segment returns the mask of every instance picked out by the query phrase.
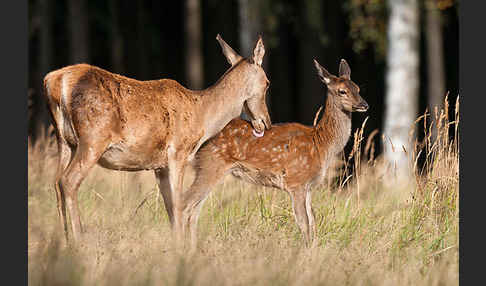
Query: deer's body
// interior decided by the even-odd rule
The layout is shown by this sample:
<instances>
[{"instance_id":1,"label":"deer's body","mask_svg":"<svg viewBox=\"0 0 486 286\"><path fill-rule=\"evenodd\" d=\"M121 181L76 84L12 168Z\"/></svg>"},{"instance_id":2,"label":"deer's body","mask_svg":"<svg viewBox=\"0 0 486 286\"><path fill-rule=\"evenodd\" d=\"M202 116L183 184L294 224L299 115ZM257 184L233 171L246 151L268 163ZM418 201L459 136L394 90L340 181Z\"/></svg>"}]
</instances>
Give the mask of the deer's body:
<instances>
[{"instance_id":1,"label":"deer's body","mask_svg":"<svg viewBox=\"0 0 486 286\"><path fill-rule=\"evenodd\" d=\"M289 193L297 222L302 231L307 242L313 239L314 231L314 218L311 205L310 188L322 182L330 162L338 152L342 151L350 136L351 128L351 112L356 110L363 111L367 109L367 105L358 93L359 89L349 79L341 78L333 78L331 83L336 85L328 89L325 112L318 124L312 127L296 123L273 124L272 129L266 132L264 136L260 138L253 136L250 124L240 119L234 119L217 135L206 143L197 153L195 162L197 170L196 178L190 189L185 193L183 202L185 227L190 229L195 240L197 219L203 201L213 187L227 174L231 174L246 181L259 185L278 188ZM345 103L333 93L334 89L346 89L349 93L349 102ZM344 70L342 75L346 77Z\"/></svg>"},{"instance_id":2,"label":"deer's body","mask_svg":"<svg viewBox=\"0 0 486 286\"><path fill-rule=\"evenodd\" d=\"M97 163L108 169L129 171L154 170L172 223L175 210L180 201L178 194L181 193L184 167L192 158L202 144L217 133L232 119L239 116L244 106L250 113L254 127L261 133L265 127L270 128L271 123L265 103L265 95L268 84L264 71L254 59L260 60L264 53L262 39L258 41L253 61L238 56L218 35L218 39L226 56L231 58L232 67L212 86L204 90L189 90L173 80L168 79L140 81L112 73L97 67L81 64L65 67L47 74L44 79L45 93L56 130L60 154L58 177L56 183L59 216L67 232L64 200L70 213L74 237L79 237L81 230L81 224L77 207L77 189L93 165Z\"/></svg>"},{"instance_id":3,"label":"deer's body","mask_svg":"<svg viewBox=\"0 0 486 286\"><path fill-rule=\"evenodd\" d=\"M351 126L351 117L349 113L340 112L332 108L329 99L324 116L315 127L306 126L298 123L287 123L273 124L272 129L267 131L263 137L255 137L252 133L251 124L241 119L233 119L220 133L210 140L200 151L200 157L214 158L213 156L223 161L232 163L230 170L231 174L244 180L259 185L278 188L286 190L317 185L322 182L330 159L343 149L350 136Z\"/></svg>"},{"instance_id":4,"label":"deer's body","mask_svg":"<svg viewBox=\"0 0 486 286\"><path fill-rule=\"evenodd\" d=\"M176 125L183 122L187 124L188 129L196 129L196 118L203 121L205 116L193 116L201 114L202 96L183 87L173 80L163 80L143 82L117 75L96 67L85 64L77 64L52 72L45 77L45 85L52 104L57 122L62 122L58 127L62 135L70 146L77 146L84 130L91 136L101 137L106 135L101 133L109 133L110 143L100 158L98 164L110 169L135 171L146 169L154 169L167 167L167 149L170 142L178 146L178 138L182 141L199 142L197 134L204 134L204 130L188 130L182 134L183 138L178 137ZM182 114L179 110L185 110Z\"/></svg>"},{"instance_id":5,"label":"deer's body","mask_svg":"<svg viewBox=\"0 0 486 286\"><path fill-rule=\"evenodd\" d=\"M215 120L224 123L240 115L243 101L228 110L222 110L222 103L226 94L218 93L214 87L201 91L188 90L174 80L166 79L147 81L140 81L112 73L97 67L85 64L79 64L66 67L48 74L45 78L45 84L48 96L58 122L64 122L58 127L69 145L77 146L79 142L78 133L86 130L89 136L98 137L106 136L109 134L96 134L95 131L109 133L110 144L100 158L98 163L109 169L131 171L164 168L168 165L167 152L170 144L179 150L185 149L187 153L193 155L199 146L218 131L218 127L212 126ZM230 94L235 94L236 90L225 90ZM231 81L231 78L226 78L222 81Z\"/></svg>"}]
</instances>

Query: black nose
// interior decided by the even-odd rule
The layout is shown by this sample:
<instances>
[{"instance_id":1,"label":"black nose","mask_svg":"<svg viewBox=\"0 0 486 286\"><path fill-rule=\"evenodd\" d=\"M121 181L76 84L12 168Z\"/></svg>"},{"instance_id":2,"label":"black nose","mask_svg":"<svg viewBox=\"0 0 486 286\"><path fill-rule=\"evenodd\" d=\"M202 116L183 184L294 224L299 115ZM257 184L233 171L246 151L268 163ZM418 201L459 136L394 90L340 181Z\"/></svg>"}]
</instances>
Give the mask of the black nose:
<instances>
[{"instance_id":1,"label":"black nose","mask_svg":"<svg viewBox=\"0 0 486 286\"><path fill-rule=\"evenodd\" d=\"M366 103L368 102L362 101L359 106L358 108L366 111L367 109L368 111L369 105Z\"/></svg>"}]
</instances>

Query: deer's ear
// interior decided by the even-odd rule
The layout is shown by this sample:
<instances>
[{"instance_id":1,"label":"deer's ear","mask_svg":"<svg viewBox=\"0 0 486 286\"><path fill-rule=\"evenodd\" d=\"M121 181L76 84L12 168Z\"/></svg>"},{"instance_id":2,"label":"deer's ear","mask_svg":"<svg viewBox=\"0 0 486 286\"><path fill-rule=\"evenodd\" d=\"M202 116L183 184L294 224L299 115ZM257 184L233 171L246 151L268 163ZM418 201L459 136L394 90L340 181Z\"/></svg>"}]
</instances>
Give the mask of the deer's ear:
<instances>
[{"instance_id":1,"label":"deer's ear","mask_svg":"<svg viewBox=\"0 0 486 286\"><path fill-rule=\"evenodd\" d=\"M346 61L343 59L341 59L339 69L339 76L345 79L350 80L351 69L350 68Z\"/></svg>"},{"instance_id":2,"label":"deer's ear","mask_svg":"<svg viewBox=\"0 0 486 286\"><path fill-rule=\"evenodd\" d=\"M259 38L255 46L253 53L253 62L258 65L261 66L263 61L263 57L265 53L265 50L263 42L261 36L259 36Z\"/></svg>"},{"instance_id":3,"label":"deer's ear","mask_svg":"<svg viewBox=\"0 0 486 286\"><path fill-rule=\"evenodd\" d=\"M323 67L314 59L314 64L318 74L320 78L326 85L330 83L332 75Z\"/></svg>"},{"instance_id":4,"label":"deer's ear","mask_svg":"<svg viewBox=\"0 0 486 286\"><path fill-rule=\"evenodd\" d=\"M217 34L216 39L219 43L222 49L222 51L225 56L227 60L232 66L234 65L242 59L242 57L237 53L221 38L220 34Z\"/></svg>"}]
</instances>

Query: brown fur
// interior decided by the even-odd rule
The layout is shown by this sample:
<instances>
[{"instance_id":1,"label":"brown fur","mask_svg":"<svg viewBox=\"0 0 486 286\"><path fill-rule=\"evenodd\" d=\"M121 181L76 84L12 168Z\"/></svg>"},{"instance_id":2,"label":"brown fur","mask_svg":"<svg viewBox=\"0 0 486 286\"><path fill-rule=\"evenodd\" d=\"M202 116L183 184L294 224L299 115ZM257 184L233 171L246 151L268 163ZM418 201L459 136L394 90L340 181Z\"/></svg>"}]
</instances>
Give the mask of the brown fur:
<instances>
[{"instance_id":1,"label":"brown fur","mask_svg":"<svg viewBox=\"0 0 486 286\"><path fill-rule=\"evenodd\" d=\"M213 187L228 173L247 181L259 185L277 188L288 192L292 198L294 213L298 224L302 231L307 242L312 241L314 234L314 218L311 207L310 190L312 186L321 183L331 159L343 149L350 136L352 111L365 111L368 107L366 103L359 95L359 88L349 79L350 69L346 62L341 60L340 77L332 76L315 61L315 64L321 78L328 85L328 92L325 111L322 118L315 127L311 127L296 123L274 124L272 129L266 132L264 136L259 138L253 135L250 124L240 119L234 119L216 136L207 142L198 152L196 161L197 173L195 181L184 197L184 227L190 229L195 240L197 219L203 201ZM346 91L344 96L340 92Z\"/></svg>"},{"instance_id":2,"label":"brown fur","mask_svg":"<svg viewBox=\"0 0 486 286\"><path fill-rule=\"evenodd\" d=\"M191 160L201 144L217 133L232 119L239 116L244 107L248 109L254 128L260 132L272 126L265 102L265 95L269 83L261 66L254 63L263 57L264 49L261 37L257 42L253 56L248 59L244 59L232 50L218 34L217 39L223 49L224 54L232 66L214 85L204 90L189 90L173 80L167 79L140 81L109 72L100 68L86 64L79 64L65 67L47 74L44 79L45 93L56 130L60 154L59 168L56 183L56 190L58 201L58 209L62 224L67 236L67 230L64 200L70 213L73 232L75 239L81 234L81 225L77 204L77 189L93 165L97 163L108 169L131 171L154 169L171 221L175 206L180 202L177 194L181 193L184 166Z\"/></svg>"}]
</instances>

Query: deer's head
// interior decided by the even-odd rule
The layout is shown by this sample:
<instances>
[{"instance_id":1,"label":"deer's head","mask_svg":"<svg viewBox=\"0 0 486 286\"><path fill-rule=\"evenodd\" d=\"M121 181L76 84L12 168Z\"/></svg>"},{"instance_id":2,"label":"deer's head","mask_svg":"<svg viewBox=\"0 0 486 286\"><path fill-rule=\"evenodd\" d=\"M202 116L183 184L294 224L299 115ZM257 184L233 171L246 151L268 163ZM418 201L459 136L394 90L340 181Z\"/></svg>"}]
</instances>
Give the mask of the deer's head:
<instances>
[{"instance_id":1,"label":"deer's head","mask_svg":"<svg viewBox=\"0 0 486 286\"><path fill-rule=\"evenodd\" d=\"M251 56L247 58L243 58L232 49L218 34L216 38L221 46L223 53L228 61L232 66L232 68L237 69L240 76L238 79L244 81L244 104L243 109L248 115L250 117L253 128L259 133L263 133L265 128L270 129L271 127L271 122L266 103L266 93L270 83L262 66L263 58L265 51L262 39L259 37Z\"/></svg>"},{"instance_id":2,"label":"deer's head","mask_svg":"<svg viewBox=\"0 0 486 286\"><path fill-rule=\"evenodd\" d=\"M328 89L328 95L332 96L337 105L341 107L343 111L352 112L356 111L360 112L364 112L368 110L368 104L359 94L360 88L350 79L351 69L345 60L341 59L339 70L339 78L331 74L314 59L314 63L321 81L325 83Z\"/></svg>"}]
</instances>

